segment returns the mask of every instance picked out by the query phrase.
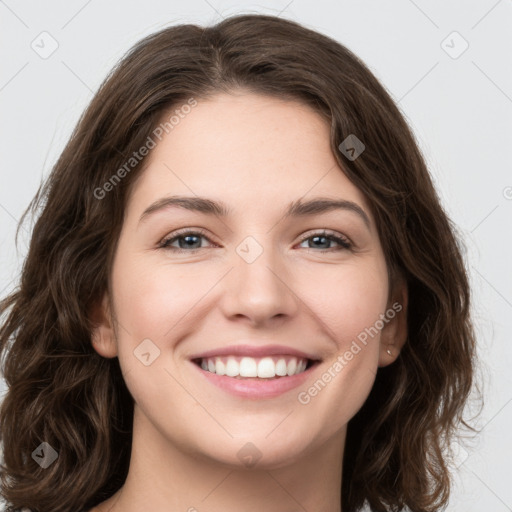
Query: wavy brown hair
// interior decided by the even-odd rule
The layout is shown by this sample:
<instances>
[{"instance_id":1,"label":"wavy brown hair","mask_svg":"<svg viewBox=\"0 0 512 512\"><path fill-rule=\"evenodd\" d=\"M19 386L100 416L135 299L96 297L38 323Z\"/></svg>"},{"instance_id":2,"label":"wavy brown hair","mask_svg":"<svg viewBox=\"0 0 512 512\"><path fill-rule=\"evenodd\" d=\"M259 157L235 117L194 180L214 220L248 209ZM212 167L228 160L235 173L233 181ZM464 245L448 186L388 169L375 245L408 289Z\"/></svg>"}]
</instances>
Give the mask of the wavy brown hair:
<instances>
[{"instance_id":1,"label":"wavy brown hair","mask_svg":"<svg viewBox=\"0 0 512 512\"><path fill-rule=\"evenodd\" d=\"M72 512L101 503L122 487L128 471L132 438L133 400L125 384L117 358L104 359L91 347L92 323L87 313L111 289L110 274L128 195L148 159L143 159L105 192L98 192L141 146L170 110L192 98L205 100L220 92L246 91L303 102L329 121L331 150L349 179L366 195L375 217L390 276L402 275L407 281L409 300L407 311L408 339L395 363L379 369L371 392L361 409L349 422L343 462L342 511L355 512L367 501L373 511L397 511L407 507L416 512L436 511L447 505L451 481L446 447L461 424L475 431L462 416L475 380L475 337L470 315L470 291L460 238L441 205L412 132L387 91L358 57L337 41L293 22L267 15L237 15L212 26L179 25L163 29L137 43L107 77L79 121L46 182L42 184L21 219L40 208L18 287L1 302L0 350L3 372L8 388L0 410L0 436L4 451L0 474L3 496L10 512L26 506L35 512ZM365 152L353 161L345 157L337 146L352 133L365 143ZM45 470L33 460L32 453L44 440L58 452L58 459Z\"/></svg>"}]
</instances>

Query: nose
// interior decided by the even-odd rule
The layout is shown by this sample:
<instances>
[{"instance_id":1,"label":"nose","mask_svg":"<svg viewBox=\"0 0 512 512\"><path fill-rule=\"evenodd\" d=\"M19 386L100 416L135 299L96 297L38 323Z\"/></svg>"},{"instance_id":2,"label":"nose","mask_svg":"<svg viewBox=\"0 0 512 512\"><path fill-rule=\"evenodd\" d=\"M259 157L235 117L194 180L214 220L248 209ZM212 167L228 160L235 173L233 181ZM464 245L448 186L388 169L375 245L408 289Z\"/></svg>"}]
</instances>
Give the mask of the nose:
<instances>
[{"instance_id":1,"label":"nose","mask_svg":"<svg viewBox=\"0 0 512 512\"><path fill-rule=\"evenodd\" d=\"M233 268L223 280L224 286L220 305L227 318L234 318L243 319L254 326L274 325L278 318L283 320L287 317L291 317L297 312L300 301L293 287L293 280L283 261L276 252L266 247L262 251L255 260L245 259L237 253L233 257Z\"/></svg>"}]
</instances>

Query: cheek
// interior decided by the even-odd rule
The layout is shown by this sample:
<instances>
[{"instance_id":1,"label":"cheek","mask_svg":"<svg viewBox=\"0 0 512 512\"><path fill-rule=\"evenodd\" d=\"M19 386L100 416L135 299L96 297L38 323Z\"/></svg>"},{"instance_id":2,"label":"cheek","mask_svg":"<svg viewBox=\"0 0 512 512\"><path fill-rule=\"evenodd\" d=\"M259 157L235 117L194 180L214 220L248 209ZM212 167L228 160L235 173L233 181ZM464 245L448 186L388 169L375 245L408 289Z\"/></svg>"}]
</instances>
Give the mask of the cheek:
<instances>
[{"instance_id":1,"label":"cheek","mask_svg":"<svg viewBox=\"0 0 512 512\"><path fill-rule=\"evenodd\" d=\"M328 280L320 281L326 291L322 294L318 290L313 294L316 303L314 307L315 314L329 330L329 337L336 342L332 350L325 359L315 378L310 380L307 386L299 389L296 397L299 409L306 417L315 418L315 422L322 426L319 443L331 437L356 414L367 398L373 386L378 367L381 316L385 311L388 291L385 267L381 265L369 266L361 269L355 265L350 268L346 267L333 273Z\"/></svg>"},{"instance_id":2,"label":"cheek","mask_svg":"<svg viewBox=\"0 0 512 512\"><path fill-rule=\"evenodd\" d=\"M127 261L120 258L116 263L116 271L113 275L115 294L115 305L119 324L125 327L134 341L145 338L153 339L159 344L176 324L185 320L187 315L215 282L215 275L211 271L201 274L191 268L187 269L184 265L169 266L153 264L149 258L142 256Z\"/></svg>"},{"instance_id":3,"label":"cheek","mask_svg":"<svg viewBox=\"0 0 512 512\"><path fill-rule=\"evenodd\" d=\"M382 264L378 263L374 265L367 265L353 264L341 265L326 273L318 273L312 284L302 283L302 289L301 294L316 317L329 331L330 338L336 341L339 350L343 351L362 333L374 326L380 314L385 312L388 290L386 268Z\"/></svg>"}]
</instances>

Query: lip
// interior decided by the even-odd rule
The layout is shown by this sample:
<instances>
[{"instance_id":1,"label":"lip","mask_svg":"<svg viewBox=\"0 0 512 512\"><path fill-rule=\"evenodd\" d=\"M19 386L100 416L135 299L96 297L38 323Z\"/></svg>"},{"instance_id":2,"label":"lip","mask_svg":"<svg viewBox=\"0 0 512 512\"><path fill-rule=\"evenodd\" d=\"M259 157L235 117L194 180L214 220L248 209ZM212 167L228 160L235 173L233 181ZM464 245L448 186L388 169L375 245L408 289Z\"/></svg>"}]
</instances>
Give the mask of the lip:
<instances>
[{"instance_id":1,"label":"lip","mask_svg":"<svg viewBox=\"0 0 512 512\"><path fill-rule=\"evenodd\" d=\"M238 379L226 376L220 376L205 370L194 364L197 369L208 381L221 389L234 395L248 399L258 399L273 398L281 395L301 385L311 374L314 370L317 364L313 365L300 374L272 379Z\"/></svg>"},{"instance_id":2,"label":"lip","mask_svg":"<svg viewBox=\"0 0 512 512\"><path fill-rule=\"evenodd\" d=\"M251 378L239 379L227 376L221 376L203 369L192 361L191 365L209 382L222 390L231 394L242 398L255 400L275 398L304 384L318 365L320 361L316 361L303 372L295 375L269 379L263 379Z\"/></svg>"},{"instance_id":3,"label":"lip","mask_svg":"<svg viewBox=\"0 0 512 512\"><path fill-rule=\"evenodd\" d=\"M319 358L311 354L306 353L291 347L280 345L234 345L220 348L214 349L196 354L189 357L190 360L212 357L219 356L226 356L230 355L239 356L244 356L258 358L275 355L287 355L307 359L318 362Z\"/></svg>"},{"instance_id":4,"label":"lip","mask_svg":"<svg viewBox=\"0 0 512 512\"><path fill-rule=\"evenodd\" d=\"M317 367L320 360L317 356L283 345L256 345L240 344L236 345L223 347L191 355L189 359L193 367L210 383L235 396L253 400L275 398L303 384ZM202 369L197 361L204 358L229 355L259 358L276 355L291 356L307 359L313 363L305 371L295 375L269 379L261 379L251 378L239 379L232 377L219 375Z\"/></svg>"}]
</instances>

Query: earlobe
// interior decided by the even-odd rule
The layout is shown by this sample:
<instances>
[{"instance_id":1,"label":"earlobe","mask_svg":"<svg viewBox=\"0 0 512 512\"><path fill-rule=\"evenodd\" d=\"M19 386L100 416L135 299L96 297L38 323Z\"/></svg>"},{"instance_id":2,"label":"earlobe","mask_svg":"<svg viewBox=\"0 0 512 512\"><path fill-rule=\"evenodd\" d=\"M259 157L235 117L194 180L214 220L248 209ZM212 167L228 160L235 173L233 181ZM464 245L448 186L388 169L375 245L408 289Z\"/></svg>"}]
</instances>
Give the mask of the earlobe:
<instances>
[{"instance_id":1,"label":"earlobe","mask_svg":"<svg viewBox=\"0 0 512 512\"><path fill-rule=\"evenodd\" d=\"M90 317L93 327L91 333L91 342L94 349L97 353L106 358L112 358L117 356L117 345L110 312L108 297L106 292L101 300L101 304L95 304L91 310Z\"/></svg>"},{"instance_id":2,"label":"earlobe","mask_svg":"<svg viewBox=\"0 0 512 512\"><path fill-rule=\"evenodd\" d=\"M379 361L378 366L383 367L393 363L398 357L402 348L406 342L408 333L407 320L408 292L406 280L402 278L395 288L395 292L390 300L386 314L387 322L381 331Z\"/></svg>"}]
</instances>

